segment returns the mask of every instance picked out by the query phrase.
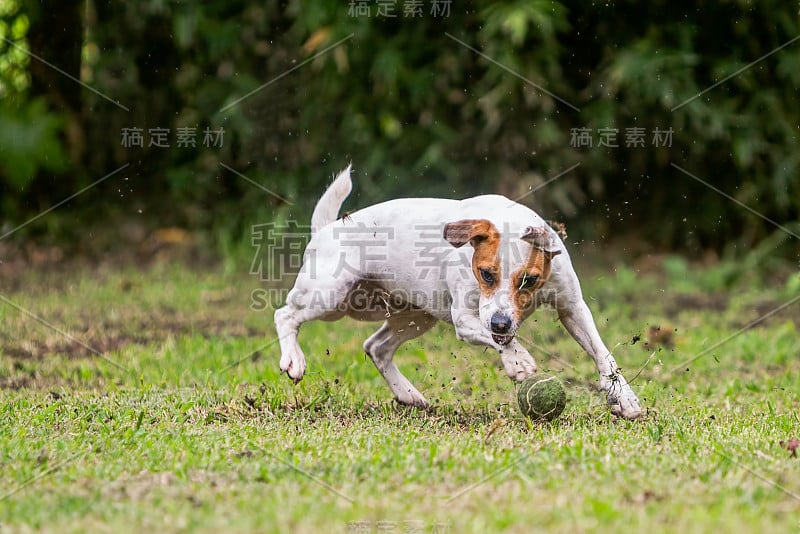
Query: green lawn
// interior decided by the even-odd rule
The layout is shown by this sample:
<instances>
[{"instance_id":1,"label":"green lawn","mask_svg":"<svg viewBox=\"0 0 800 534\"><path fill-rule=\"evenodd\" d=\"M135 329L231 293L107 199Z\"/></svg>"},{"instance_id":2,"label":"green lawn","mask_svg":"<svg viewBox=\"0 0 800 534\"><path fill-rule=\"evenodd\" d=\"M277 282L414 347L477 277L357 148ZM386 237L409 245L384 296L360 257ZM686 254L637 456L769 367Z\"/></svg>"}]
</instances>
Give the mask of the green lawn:
<instances>
[{"instance_id":1,"label":"green lawn","mask_svg":"<svg viewBox=\"0 0 800 534\"><path fill-rule=\"evenodd\" d=\"M673 257L664 269L641 275L632 269L579 268L587 298L603 336L631 381L648 412L634 423L610 416L597 389L594 365L558 324L551 310L539 310L520 333L542 370L558 375L567 385L569 402L563 416L550 424L532 425L517 413L513 384L503 375L497 355L458 342L445 324L399 349L398 365L435 406L426 412L397 406L360 344L377 325L350 321L305 324L300 339L310 364L305 379L297 387L280 374L271 312L250 310L250 292L259 287L258 279L162 265L146 271L97 269L68 275L23 275L0 292L0 530L86 531L393 532L589 531L682 532L800 532L800 461L780 445L800 433L800 308L798 276L773 284L748 278L725 288L725 269L697 272ZM756 325L748 324L788 302L792 302ZM650 326L661 326L660 337L651 340Z\"/></svg>"}]
</instances>

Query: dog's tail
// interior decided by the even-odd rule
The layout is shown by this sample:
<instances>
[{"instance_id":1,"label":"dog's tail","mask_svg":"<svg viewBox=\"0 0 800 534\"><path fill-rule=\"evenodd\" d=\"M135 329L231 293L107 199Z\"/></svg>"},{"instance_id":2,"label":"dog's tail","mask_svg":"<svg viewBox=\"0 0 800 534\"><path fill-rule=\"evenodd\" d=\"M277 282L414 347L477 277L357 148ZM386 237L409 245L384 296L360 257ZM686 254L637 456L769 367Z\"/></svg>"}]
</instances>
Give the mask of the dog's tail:
<instances>
[{"instance_id":1,"label":"dog's tail","mask_svg":"<svg viewBox=\"0 0 800 534\"><path fill-rule=\"evenodd\" d=\"M337 176L333 182L324 193L315 206L311 219L311 229L312 235L320 229L338 218L338 214L342 204L352 190L352 183L350 178L351 164Z\"/></svg>"}]
</instances>

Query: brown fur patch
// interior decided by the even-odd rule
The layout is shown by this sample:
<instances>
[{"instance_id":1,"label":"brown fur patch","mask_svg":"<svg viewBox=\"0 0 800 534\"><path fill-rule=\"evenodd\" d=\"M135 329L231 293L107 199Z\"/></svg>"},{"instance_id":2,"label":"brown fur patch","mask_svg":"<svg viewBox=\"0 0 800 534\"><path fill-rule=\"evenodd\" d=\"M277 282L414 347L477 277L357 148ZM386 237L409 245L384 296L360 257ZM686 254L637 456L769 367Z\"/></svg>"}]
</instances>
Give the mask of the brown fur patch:
<instances>
[{"instance_id":1,"label":"brown fur patch","mask_svg":"<svg viewBox=\"0 0 800 534\"><path fill-rule=\"evenodd\" d=\"M495 292L499 284L501 274L498 253L500 242L500 233L490 221L483 219L466 219L445 225L444 232L444 238L456 248L460 247L469 242L474 248L472 263L473 272L483 296L490 296ZM479 273L481 269L491 272L496 280L493 284L488 284Z\"/></svg>"},{"instance_id":2,"label":"brown fur patch","mask_svg":"<svg viewBox=\"0 0 800 534\"><path fill-rule=\"evenodd\" d=\"M545 284L550 275L552 258L561 253L561 250L549 250L536 245L546 244L546 230L542 236L540 229L529 228L522 239L532 243L530 255L524 267L511 274L510 283L511 300L513 304L516 322L521 322L526 312L533 302L535 292ZM525 277L537 277L536 282L529 287L523 287Z\"/></svg>"}]
</instances>

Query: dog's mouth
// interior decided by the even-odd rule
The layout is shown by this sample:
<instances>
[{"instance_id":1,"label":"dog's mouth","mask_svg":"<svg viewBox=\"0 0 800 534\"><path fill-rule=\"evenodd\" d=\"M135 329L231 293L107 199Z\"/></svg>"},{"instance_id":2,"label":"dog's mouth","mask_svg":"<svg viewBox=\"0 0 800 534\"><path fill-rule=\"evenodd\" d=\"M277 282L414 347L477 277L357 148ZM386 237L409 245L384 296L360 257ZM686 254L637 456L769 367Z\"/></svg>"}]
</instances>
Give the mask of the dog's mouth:
<instances>
[{"instance_id":1,"label":"dog's mouth","mask_svg":"<svg viewBox=\"0 0 800 534\"><path fill-rule=\"evenodd\" d=\"M492 338L498 345L504 346L508 344L516 337L512 334L502 334L492 333Z\"/></svg>"}]
</instances>

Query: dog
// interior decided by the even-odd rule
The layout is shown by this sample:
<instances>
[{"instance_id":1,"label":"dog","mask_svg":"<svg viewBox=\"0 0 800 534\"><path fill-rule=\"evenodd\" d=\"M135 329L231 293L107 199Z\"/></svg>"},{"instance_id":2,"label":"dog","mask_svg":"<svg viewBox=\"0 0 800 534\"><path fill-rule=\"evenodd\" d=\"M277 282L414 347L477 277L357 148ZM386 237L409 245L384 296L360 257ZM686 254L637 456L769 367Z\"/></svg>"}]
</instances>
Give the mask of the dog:
<instances>
[{"instance_id":1,"label":"dog","mask_svg":"<svg viewBox=\"0 0 800 534\"><path fill-rule=\"evenodd\" d=\"M640 404L599 334L567 252L556 232L530 208L499 195L484 195L461 200L426 198L405 198L386 201L338 218L340 207L352 190L351 165L339 174L317 202L311 218L311 237L303 256L303 264L284 306L275 311L274 318L281 350L280 367L296 383L302 379L306 369L306 359L298 343L299 325L311 320L335 321L345 316L368 321L383 321L383 325L363 343L364 349L400 403L422 408L429 406L425 398L400 371L392 359L400 344L423 334L441 320L453 325L457 339L471 344L486 346L498 352L507 376L519 382L537 372L537 364L515 336L522 322L541 305L551 305L570 335L594 359L599 375L599 383L613 414L633 420L643 414Z\"/></svg>"}]
</instances>

